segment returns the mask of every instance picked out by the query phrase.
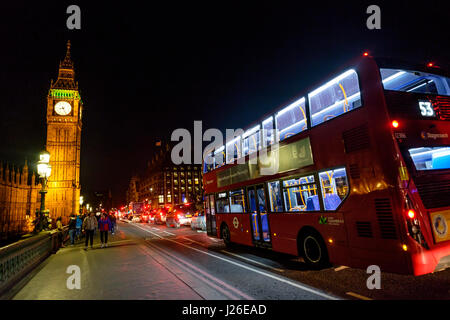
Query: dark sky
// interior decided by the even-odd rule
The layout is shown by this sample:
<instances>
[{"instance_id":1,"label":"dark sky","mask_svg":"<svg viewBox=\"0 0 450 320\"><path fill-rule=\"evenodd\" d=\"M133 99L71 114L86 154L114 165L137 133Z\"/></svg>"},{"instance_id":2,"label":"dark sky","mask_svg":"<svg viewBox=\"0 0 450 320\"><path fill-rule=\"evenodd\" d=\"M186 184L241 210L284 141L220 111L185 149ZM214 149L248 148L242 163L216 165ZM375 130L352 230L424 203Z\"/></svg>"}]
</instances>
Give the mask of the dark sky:
<instances>
[{"instance_id":1,"label":"dark sky","mask_svg":"<svg viewBox=\"0 0 450 320\"><path fill-rule=\"evenodd\" d=\"M82 193L111 188L116 201L124 201L128 180L133 171L143 168L152 155L154 142L160 138L167 141L175 128L193 129L193 120L203 120L203 128L242 128L300 94L307 88L324 81L345 62L368 50L375 56L391 57L425 63L431 60L443 66L449 62L449 15L444 1L403 1L377 2L381 9L381 30L368 30L366 26L366 9L373 1L314 1L272 2L254 1L211 1L205 2L192 1L174 2L163 1L158 5L150 1L133 4L129 1L84 3L59 1L54 4L2 1L0 8L1 49L0 54L0 159L21 165L25 158L34 163L45 142L45 108L50 79L56 79L59 61L64 58L66 41L70 38L77 80L85 106L82 137L81 166ZM66 7L77 3L81 9L81 30L67 30L66 25Z\"/></svg>"}]
</instances>

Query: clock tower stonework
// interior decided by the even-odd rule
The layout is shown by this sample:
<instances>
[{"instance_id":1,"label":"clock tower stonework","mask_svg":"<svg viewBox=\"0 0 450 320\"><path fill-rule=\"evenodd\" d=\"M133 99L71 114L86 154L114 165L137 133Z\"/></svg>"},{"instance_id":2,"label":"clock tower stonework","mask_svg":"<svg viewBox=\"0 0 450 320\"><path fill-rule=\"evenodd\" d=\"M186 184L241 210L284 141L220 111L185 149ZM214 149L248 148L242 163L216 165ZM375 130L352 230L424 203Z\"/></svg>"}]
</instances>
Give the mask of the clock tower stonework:
<instances>
[{"instance_id":1,"label":"clock tower stonework","mask_svg":"<svg viewBox=\"0 0 450 320\"><path fill-rule=\"evenodd\" d=\"M63 224L66 224L70 215L79 213L80 183L80 158L81 142L82 114L83 104L78 89L78 84L75 80L74 66L70 56L70 41L68 41L66 54L64 60L60 62L58 76L56 82L51 81L50 89L47 98L47 128L46 149L50 154L50 164L52 169L51 174L48 180L48 193L46 197L46 207L50 212L50 216L54 219L61 217Z\"/></svg>"}]
</instances>

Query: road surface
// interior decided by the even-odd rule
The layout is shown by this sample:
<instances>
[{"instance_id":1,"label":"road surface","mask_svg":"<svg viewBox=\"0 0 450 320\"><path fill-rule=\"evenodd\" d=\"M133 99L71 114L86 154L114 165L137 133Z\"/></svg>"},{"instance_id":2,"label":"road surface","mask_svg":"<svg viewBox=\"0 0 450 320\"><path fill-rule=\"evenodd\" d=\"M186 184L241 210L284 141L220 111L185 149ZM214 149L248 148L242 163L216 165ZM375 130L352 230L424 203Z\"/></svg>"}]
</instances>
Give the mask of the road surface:
<instances>
[{"instance_id":1,"label":"road surface","mask_svg":"<svg viewBox=\"0 0 450 320\"><path fill-rule=\"evenodd\" d=\"M368 275L366 271L338 266L318 271L308 270L300 258L284 255L261 249L237 246L227 249L221 240L207 236L204 232L193 231L188 226L175 229L160 225L120 222L118 232L110 240L108 248L100 248L98 233L95 240L94 249L83 250L84 244L80 243L73 247L63 248L49 258L30 276L30 280L16 293L13 299L161 299L214 300L218 299L235 300L304 300L355 299L450 299L450 269L433 274L417 277L382 273L380 290L369 290L366 285ZM81 289L68 290L66 282L71 275L65 272L70 265L79 266L81 275Z\"/></svg>"}]
</instances>

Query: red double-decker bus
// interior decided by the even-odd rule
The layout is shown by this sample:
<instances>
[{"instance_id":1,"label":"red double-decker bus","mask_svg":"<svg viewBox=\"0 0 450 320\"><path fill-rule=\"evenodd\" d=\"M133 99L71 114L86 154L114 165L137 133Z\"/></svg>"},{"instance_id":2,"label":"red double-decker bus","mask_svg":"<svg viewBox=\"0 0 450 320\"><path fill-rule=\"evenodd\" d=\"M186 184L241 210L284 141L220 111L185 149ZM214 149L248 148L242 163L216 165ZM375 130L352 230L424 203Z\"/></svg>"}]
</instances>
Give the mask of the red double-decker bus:
<instances>
[{"instance_id":1,"label":"red double-decker bus","mask_svg":"<svg viewBox=\"0 0 450 320\"><path fill-rule=\"evenodd\" d=\"M263 117L240 136L205 155L203 180L208 234L222 238L226 244L234 243L265 247L275 251L301 256L313 269L331 264L362 268L377 264L385 272L420 275L440 270L450 266L450 82L447 71L430 65L416 66L379 59L364 55L351 63L326 81L305 91L302 95L274 112Z\"/></svg>"}]
</instances>

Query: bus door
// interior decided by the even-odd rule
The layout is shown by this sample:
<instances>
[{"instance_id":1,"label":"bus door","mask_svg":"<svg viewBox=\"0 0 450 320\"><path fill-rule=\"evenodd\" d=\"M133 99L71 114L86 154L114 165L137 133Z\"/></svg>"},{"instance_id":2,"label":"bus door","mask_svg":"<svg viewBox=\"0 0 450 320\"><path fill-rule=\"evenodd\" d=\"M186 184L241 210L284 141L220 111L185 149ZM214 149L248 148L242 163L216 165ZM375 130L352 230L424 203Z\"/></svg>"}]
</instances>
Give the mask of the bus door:
<instances>
[{"instance_id":1,"label":"bus door","mask_svg":"<svg viewBox=\"0 0 450 320\"><path fill-rule=\"evenodd\" d=\"M250 213L251 224L252 228L252 234L254 242L266 243L270 243L270 239L269 224L268 218L266 201L264 187L263 185L259 185L255 186L249 187L247 189Z\"/></svg>"},{"instance_id":2,"label":"bus door","mask_svg":"<svg viewBox=\"0 0 450 320\"><path fill-rule=\"evenodd\" d=\"M204 203L205 205L206 224L207 234L211 236L217 237L216 222L214 196L214 194L210 194L212 195L207 195Z\"/></svg>"}]
</instances>

